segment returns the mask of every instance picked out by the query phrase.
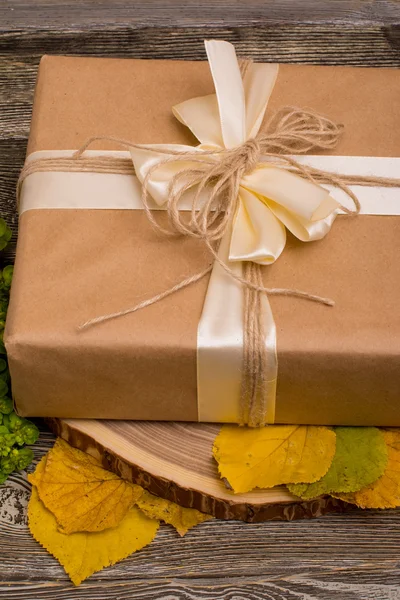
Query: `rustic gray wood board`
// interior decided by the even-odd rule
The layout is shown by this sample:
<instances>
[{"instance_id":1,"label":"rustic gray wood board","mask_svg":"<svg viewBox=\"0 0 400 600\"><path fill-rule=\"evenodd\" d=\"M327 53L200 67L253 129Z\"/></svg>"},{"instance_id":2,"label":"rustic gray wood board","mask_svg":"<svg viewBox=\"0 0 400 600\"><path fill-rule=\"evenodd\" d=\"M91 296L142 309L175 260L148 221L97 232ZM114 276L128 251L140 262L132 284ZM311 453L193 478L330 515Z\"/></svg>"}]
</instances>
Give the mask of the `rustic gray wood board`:
<instances>
[{"instance_id":1,"label":"rustic gray wood board","mask_svg":"<svg viewBox=\"0 0 400 600\"><path fill-rule=\"evenodd\" d=\"M192 529L183 540L171 527L163 526L150 546L120 563L93 576L75 590L61 566L30 536L26 522L26 506L29 496L29 486L23 473L11 477L0 490L0 600L201 600L300 600L400 600L399 528L400 511L355 511L345 514L330 514L318 519L255 523L210 521ZM0 0L0 210L12 226L16 240L15 184L24 160L37 67L41 54L56 54L158 58L205 59L202 39L213 37L234 42L240 53L260 61L393 67L400 67L400 0L206 0L140 0ZM42 436L35 448L37 461L53 445L54 437L42 426ZM8 260L13 260L14 244L8 253Z\"/></svg>"},{"instance_id":2,"label":"rustic gray wood board","mask_svg":"<svg viewBox=\"0 0 400 600\"><path fill-rule=\"evenodd\" d=\"M47 419L48 424L53 431L72 445L100 459L105 467L115 472L124 478L139 484L155 494L184 506L197 509L221 519L236 519L252 522L317 517L329 512L345 511L348 505L329 497L324 497L311 501L304 502L289 493L285 486L262 490L257 490L244 494L235 494L228 490L218 474L217 465L212 456L212 446L220 427L213 424L83 420L63 419Z\"/></svg>"}]
</instances>

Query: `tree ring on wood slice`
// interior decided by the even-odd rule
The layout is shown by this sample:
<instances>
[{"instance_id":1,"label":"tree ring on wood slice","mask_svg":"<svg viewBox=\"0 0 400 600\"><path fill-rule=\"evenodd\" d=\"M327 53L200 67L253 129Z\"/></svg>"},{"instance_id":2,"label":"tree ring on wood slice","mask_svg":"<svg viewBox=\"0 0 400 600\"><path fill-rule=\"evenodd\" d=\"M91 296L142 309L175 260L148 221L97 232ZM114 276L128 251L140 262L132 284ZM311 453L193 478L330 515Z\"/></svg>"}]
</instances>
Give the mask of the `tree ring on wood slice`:
<instances>
[{"instance_id":1,"label":"tree ring on wood slice","mask_svg":"<svg viewBox=\"0 0 400 600\"><path fill-rule=\"evenodd\" d=\"M218 473L217 465L212 455L213 442L221 426L214 424L148 422L96 420L45 419L52 431L72 445L101 460L104 467L162 497L186 507L195 508L202 512L210 514L219 519L232 519L254 522L270 520L288 520L317 517L330 512L341 512L348 509L349 505L330 497L323 497L310 501L304 501L294 496L283 486L240 494L234 494L227 489Z\"/></svg>"}]
</instances>

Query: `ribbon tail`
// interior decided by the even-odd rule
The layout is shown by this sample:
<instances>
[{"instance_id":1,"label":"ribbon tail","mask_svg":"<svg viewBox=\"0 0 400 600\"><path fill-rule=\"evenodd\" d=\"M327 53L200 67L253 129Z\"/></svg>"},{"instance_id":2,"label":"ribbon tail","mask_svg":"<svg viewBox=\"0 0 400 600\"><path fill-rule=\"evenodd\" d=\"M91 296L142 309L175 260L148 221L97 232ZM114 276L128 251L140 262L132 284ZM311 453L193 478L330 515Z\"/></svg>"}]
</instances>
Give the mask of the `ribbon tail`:
<instances>
[{"instance_id":1,"label":"ribbon tail","mask_svg":"<svg viewBox=\"0 0 400 600\"><path fill-rule=\"evenodd\" d=\"M244 298L242 285L232 278L216 261L211 275L198 328L197 341L197 376L198 398L198 417L200 422L239 422L241 417L240 404L243 357L243 314ZM265 342L269 358L266 375L267 386L266 399L266 423L274 423L277 373L276 328L267 296L263 295L262 300L263 322L265 334ZM230 227L221 242L219 256L224 262L228 263L231 232ZM228 264L236 274L242 276L242 262Z\"/></svg>"}]
</instances>

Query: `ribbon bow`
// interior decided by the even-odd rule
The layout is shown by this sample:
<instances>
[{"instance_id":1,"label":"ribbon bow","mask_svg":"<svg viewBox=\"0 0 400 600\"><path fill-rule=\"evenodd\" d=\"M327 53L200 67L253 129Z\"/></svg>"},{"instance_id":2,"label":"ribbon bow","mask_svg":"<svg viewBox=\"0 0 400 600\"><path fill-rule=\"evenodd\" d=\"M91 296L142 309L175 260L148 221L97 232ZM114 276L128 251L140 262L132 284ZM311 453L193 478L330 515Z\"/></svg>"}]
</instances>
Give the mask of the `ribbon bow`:
<instances>
[{"instance_id":1,"label":"ribbon bow","mask_svg":"<svg viewBox=\"0 0 400 600\"><path fill-rule=\"evenodd\" d=\"M201 143L196 147L172 144L130 148L132 158L137 176L158 205L163 206L174 199L174 209L178 209L177 203L190 187L199 186L193 203L192 220L196 222L195 234L216 239L223 228L220 224L210 229L210 223L216 219L208 214L204 221L204 203L210 208L211 200L215 202L218 190L225 193L224 185L216 186L205 201L207 184L223 179L227 170L231 178L225 177L223 183L230 186L229 195L234 194L234 207L221 207L226 212L225 223L231 218L231 225L228 262L249 261L263 265L270 265L280 256L286 244L286 228L303 242L321 239L328 233L340 206L323 187L273 162L263 162L261 155L269 155L263 150L274 145L270 137L258 134L278 72L278 64L251 64L242 78L234 48L230 43L212 40L204 42L215 86L216 94L192 99L173 107L173 112L180 122L187 126ZM186 226L177 229L182 233L190 233ZM178 219L176 211L171 220L177 225ZM201 180L207 168L209 173L205 181ZM200 206L199 217L193 214Z\"/></svg>"}]
</instances>

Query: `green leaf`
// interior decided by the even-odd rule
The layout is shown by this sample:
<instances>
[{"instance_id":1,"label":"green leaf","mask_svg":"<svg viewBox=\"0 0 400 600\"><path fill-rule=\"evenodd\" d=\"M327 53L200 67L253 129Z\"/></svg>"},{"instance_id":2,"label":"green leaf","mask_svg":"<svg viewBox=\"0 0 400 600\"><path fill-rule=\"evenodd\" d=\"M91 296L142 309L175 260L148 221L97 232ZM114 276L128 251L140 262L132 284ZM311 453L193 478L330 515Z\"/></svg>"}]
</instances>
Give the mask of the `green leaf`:
<instances>
[{"instance_id":1,"label":"green leaf","mask_svg":"<svg viewBox=\"0 0 400 600\"><path fill-rule=\"evenodd\" d=\"M0 218L0 237L6 240L7 243L11 238L12 234L12 233L6 222L3 218Z\"/></svg>"},{"instance_id":2,"label":"green leaf","mask_svg":"<svg viewBox=\"0 0 400 600\"><path fill-rule=\"evenodd\" d=\"M3 237L6 233L8 228L6 223L4 219L2 218L0 218L0 237Z\"/></svg>"},{"instance_id":3,"label":"green leaf","mask_svg":"<svg viewBox=\"0 0 400 600\"><path fill-rule=\"evenodd\" d=\"M312 483L288 484L288 490L303 499L311 499L326 494L344 492L354 492L376 481L384 472L387 464L388 454L384 437L379 429L372 427L338 427L334 429L336 436L336 451L330 469L319 481Z\"/></svg>"},{"instance_id":4,"label":"green leaf","mask_svg":"<svg viewBox=\"0 0 400 600\"><path fill-rule=\"evenodd\" d=\"M11 285L13 275L13 271L14 269L12 265L8 265L3 269L2 274L5 285L8 289Z\"/></svg>"}]
</instances>

